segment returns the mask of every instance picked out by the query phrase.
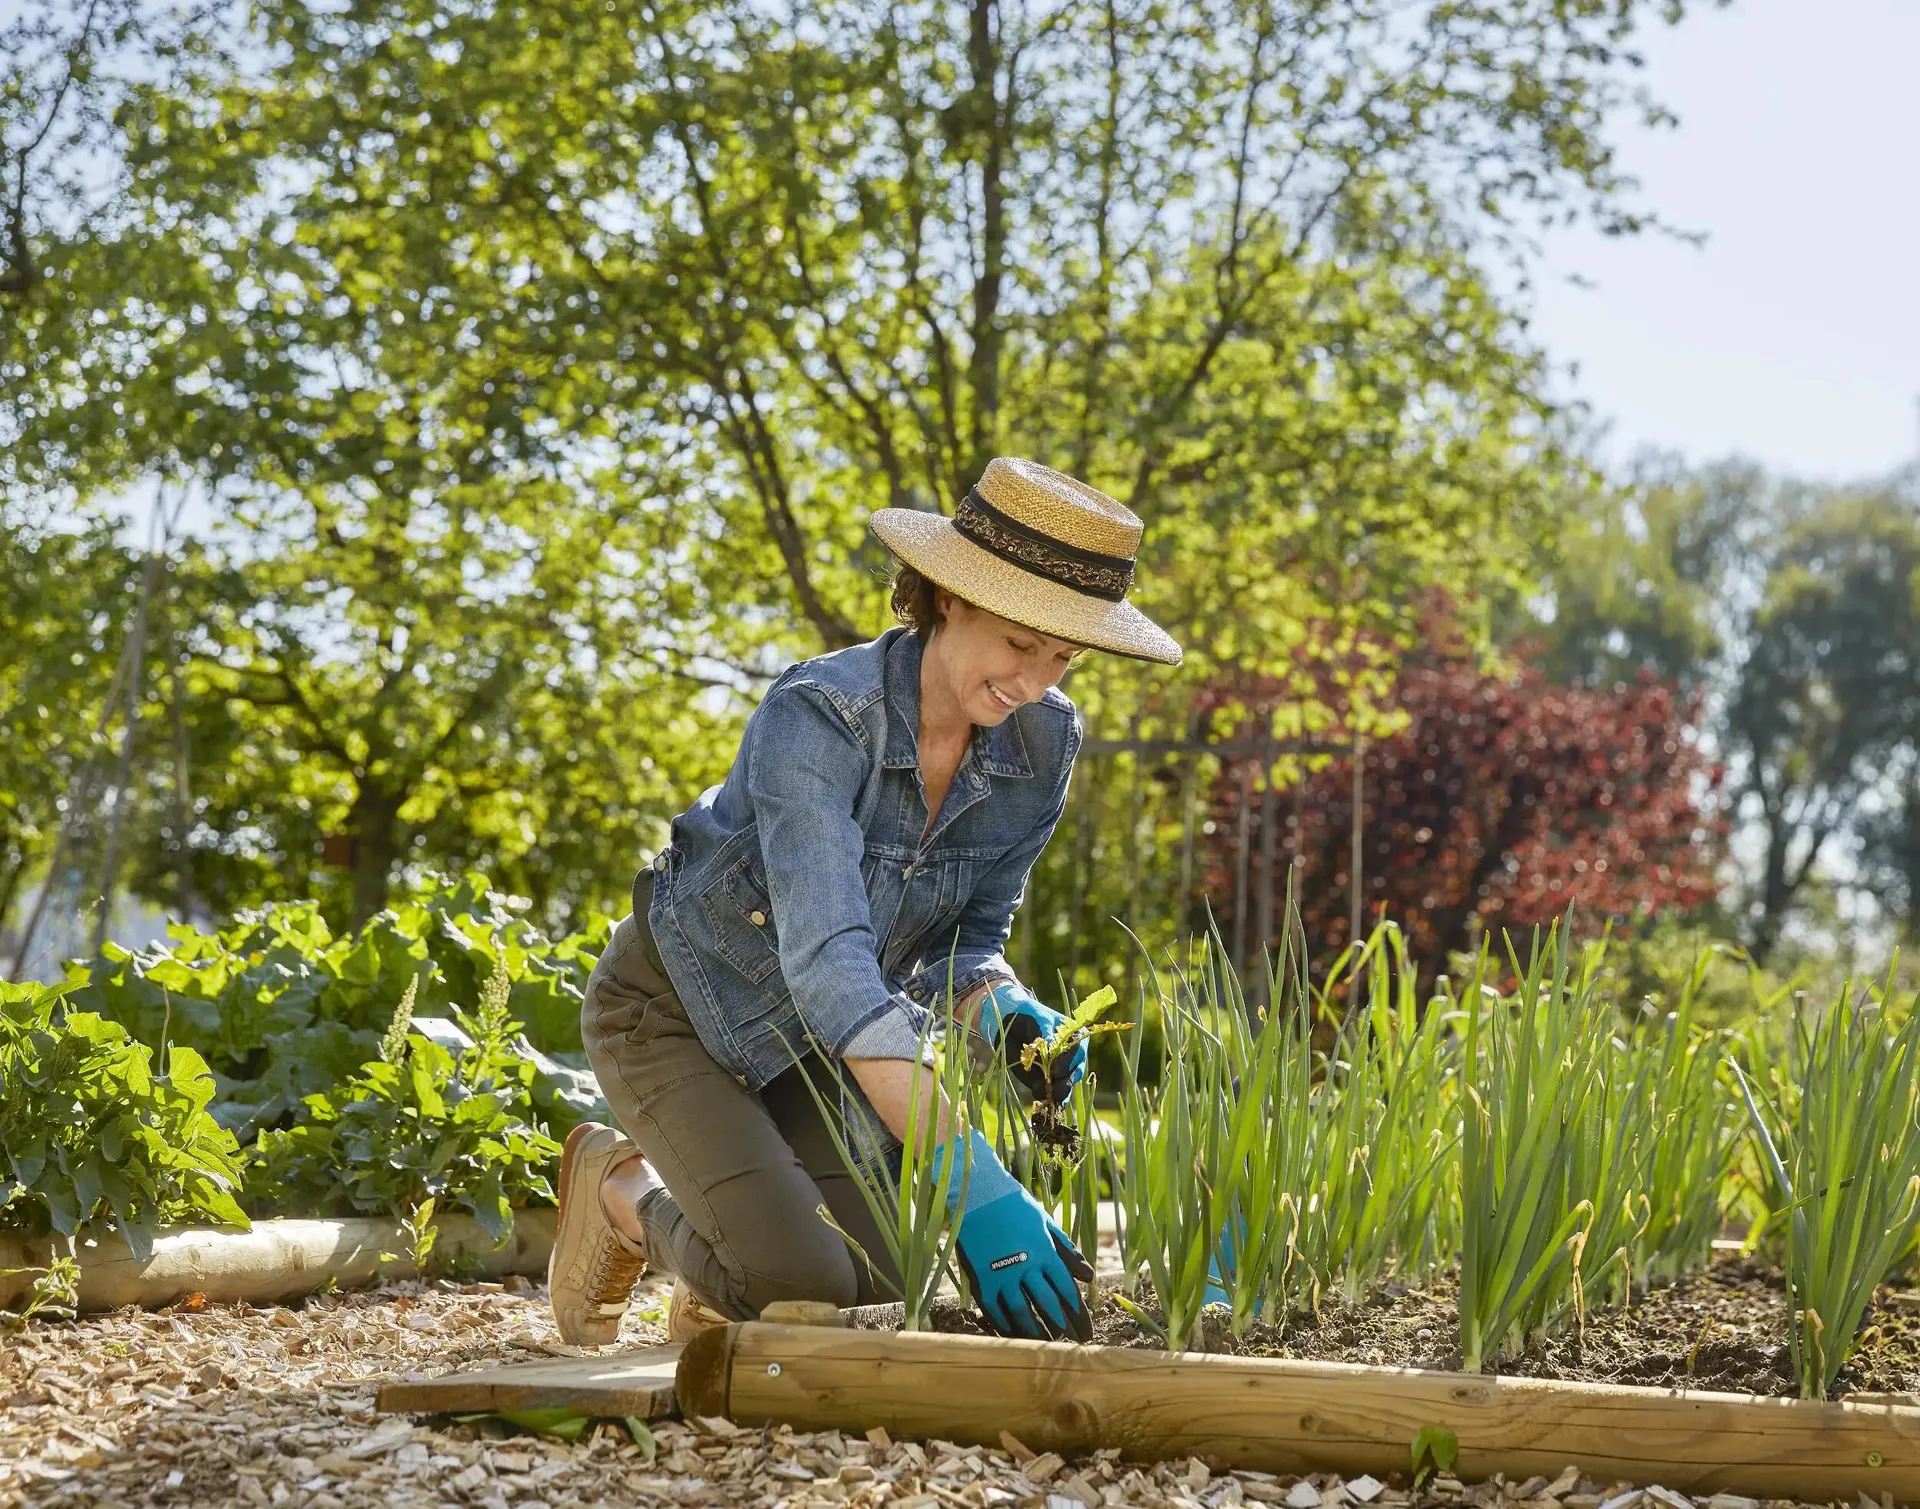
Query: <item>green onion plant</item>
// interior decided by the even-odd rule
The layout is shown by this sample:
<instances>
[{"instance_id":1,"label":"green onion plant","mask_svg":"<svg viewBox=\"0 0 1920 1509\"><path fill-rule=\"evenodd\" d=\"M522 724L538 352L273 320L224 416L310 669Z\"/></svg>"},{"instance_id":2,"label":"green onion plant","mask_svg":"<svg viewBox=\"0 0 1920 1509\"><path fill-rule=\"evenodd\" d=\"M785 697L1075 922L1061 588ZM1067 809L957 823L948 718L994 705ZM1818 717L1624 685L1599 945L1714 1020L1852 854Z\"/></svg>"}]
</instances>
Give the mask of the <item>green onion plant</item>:
<instances>
[{"instance_id":1,"label":"green onion plant","mask_svg":"<svg viewBox=\"0 0 1920 1509\"><path fill-rule=\"evenodd\" d=\"M1920 1016L1911 1000L1897 1016L1887 1008L1893 977L1890 971L1885 989L1855 997L1851 978L1835 1003L1811 1023L1798 1011L1791 1022L1792 1055L1784 1073L1790 1091L1774 1099L1756 1092L1753 1077L1729 1061L1773 1182L1773 1221L1784 1227L1785 1270L1789 1293L1789 1346L1802 1397L1825 1399L1852 1351L1871 1296L1909 1244L1920 1209Z\"/></svg>"},{"instance_id":2,"label":"green onion plant","mask_svg":"<svg viewBox=\"0 0 1920 1509\"><path fill-rule=\"evenodd\" d=\"M966 1133L968 1111L979 1104L978 1071L961 1038L950 988L922 1025L918 1046L920 1060L935 1062L937 1097L949 1107L948 1140L956 1141L961 1154L956 1196L951 1209L945 1192L952 1170L936 1179L932 1156L941 1142L925 1118L936 1113L916 1094L909 1103L905 1141L896 1149L885 1147L865 1116L842 1117L841 1105L830 1105L814 1080L814 1062L794 1055L844 1166L848 1169L880 1233L893 1272L888 1273L843 1229L841 1236L882 1287L898 1293L903 1305L905 1330L929 1330L931 1309L945 1276L951 1275L964 1296L967 1290L952 1257L959 1227L951 1212L963 1206L972 1164ZM836 1058L822 1049L812 1056L838 1090L843 1105L859 1096ZM933 1040L939 1028L946 1028L943 1042ZM824 1205L818 1213L833 1225Z\"/></svg>"}]
</instances>

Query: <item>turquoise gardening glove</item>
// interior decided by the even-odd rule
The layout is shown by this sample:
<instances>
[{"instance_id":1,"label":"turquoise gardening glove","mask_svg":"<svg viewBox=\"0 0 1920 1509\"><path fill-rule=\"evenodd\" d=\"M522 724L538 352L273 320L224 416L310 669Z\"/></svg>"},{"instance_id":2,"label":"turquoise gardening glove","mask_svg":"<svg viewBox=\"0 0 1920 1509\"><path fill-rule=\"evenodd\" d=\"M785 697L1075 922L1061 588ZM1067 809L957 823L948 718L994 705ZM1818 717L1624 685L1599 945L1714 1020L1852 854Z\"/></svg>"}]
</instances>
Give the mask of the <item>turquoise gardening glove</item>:
<instances>
[{"instance_id":1,"label":"turquoise gardening glove","mask_svg":"<svg viewBox=\"0 0 1920 1509\"><path fill-rule=\"evenodd\" d=\"M1221 1270L1220 1256L1216 1254L1209 1266L1208 1282L1203 1295L1203 1305L1212 1305L1231 1306L1231 1297L1224 1286L1225 1280Z\"/></svg>"},{"instance_id":2,"label":"turquoise gardening glove","mask_svg":"<svg viewBox=\"0 0 1920 1509\"><path fill-rule=\"evenodd\" d=\"M1068 1022L1064 1015L1040 1003L1020 983L1008 981L995 985L982 1000L977 1024L982 1037L999 1052L1013 1074L1035 1098L1063 1105L1074 1087L1084 1076L1087 1068L1087 1043L1084 1037L1054 1062L1051 1080L1044 1076L1039 1062L1030 1069L1021 1067L1020 1059L1026 1046L1037 1039L1050 1038Z\"/></svg>"},{"instance_id":3,"label":"turquoise gardening glove","mask_svg":"<svg viewBox=\"0 0 1920 1509\"><path fill-rule=\"evenodd\" d=\"M1219 1245L1210 1261L1207 1285L1203 1294L1203 1306L1217 1304L1230 1307L1233 1301L1226 1287L1228 1281L1225 1270L1235 1264L1236 1230L1244 1231L1244 1222L1236 1218L1222 1230Z\"/></svg>"},{"instance_id":4,"label":"turquoise gardening glove","mask_svg":"<svg viewBox=\"0 0 1920 1509\"><path fill-rule=\"evenodd\" d=\"M945 1194L950 1212L958 1206L959 1226L955 1247L987 1327L1003 1336L1058 1340L1069 1334L1081 1342L1092 1341L1091 1321L1074 1279L1092 1281L1095 1272L1061 1229L1003 1166L983 1134L975 1129L965 1143L970 1164L963 1162L958 1137L934 1150L933 1175ZM964 1205L958 1201L963 1174L966 1183Z\"/></svg>"}]
</instances>

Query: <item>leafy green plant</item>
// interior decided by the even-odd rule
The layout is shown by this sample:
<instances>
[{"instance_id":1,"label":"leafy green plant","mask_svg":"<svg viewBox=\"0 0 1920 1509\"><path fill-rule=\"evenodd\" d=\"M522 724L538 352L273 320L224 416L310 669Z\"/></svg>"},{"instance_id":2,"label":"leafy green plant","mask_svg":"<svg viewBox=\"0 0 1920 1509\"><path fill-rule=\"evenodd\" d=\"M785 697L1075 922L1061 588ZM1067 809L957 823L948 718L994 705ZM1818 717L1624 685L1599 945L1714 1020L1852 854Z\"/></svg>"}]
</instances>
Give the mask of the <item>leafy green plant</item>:
<instances>
[{"instance_id":1,"label":"leafy green plant","mask_svg":"<svg viewBox=\"0 0 1920 1509\"><path fill-rule=\"evenodd\" d=\"M106 1213L140 1261L150 1256L154 1228L190 1220L245 1227L250 1223L234 1198L242 1177L237 1141L207 1113L216 1087L199 1053L178 1044L166 1046L167 1073L152 1072L153 1052L118 1023L67 1006L65 986L0 983L0 1226L74 1238L84 1224Z\"/></svg>"},{"instance_id":2,"label":"leafy green plant","mask_svg":"<svg viewBox=\"0 0 1920 1509\"><path fill-rule=\"evenodd\" d=\"M406 1245L405 1254L384 1252L379 1256L382 1262L408 1261L416 1275L428 1275L440 1230L434 1218L436 1199L429 1195L399 1220L400 1233Z\"/></svg>"},{"instance_id":3,"label":"leafy green plant","mask_svg":"<svg viewBox=\"0 0 1920 1509\"><path fill-rule=\"evenodd\" d=\"M1025 1071L1039 1067L1042 1080L1051 1085L1055 1062L1080 1044L1096 1036L1130 1030L1134 1024L1105 1022L1100 1019L1117 1005L1117 993L1111 985L1102 986L1072 1008L1061 1026L1049 1036L1035 1038L1022 1049L1019 1062ZM1079 1126L1066 1115L1066 1108L1046 1098L1036 1099L1029 1118L1032 1136L1043 1157L1059 1165L1077 1161L1081 1140Z\"/></svg>"},{"instance_id":4,"label":"leafy green plant","mask_svg":"<svg viewBox=\"0 0 1920 1509\"><path fill-rule=\"evenodd\" d=\"M599 931L551 941L518 915L519 903L492 890L483 876L429 876L414 894L400 899L351 934L334 936L313 902L287 902L239 914L228 927L209 932L175 924L164 944L138 951L110 945L85 967L74 989L73 1004L120 1022L142 1041L158 1041L162 1032L201 1053L218 1079L215 1114L242 1137L300 1119L306 1096L332 1088L370 1058L403 990L412 984L421 1014L431 1016L476 998L486 980L503 968L509 985L508 1006L541 1052L541 1084L554 1086L556 1107L580 1099L579 1077L547 1056L581 1054L578 1023L582 989L605 936ZM582 1114L601 1114L604 1104L592 1104Z\"/></svg>"},{"instance_id":5,"label":"leafy green plant","mask_svg":"<svg viewBox=\"0 0 1920 1509\"><path fill-rule=\"evenodd\" d=\"M1430 1425L1421 1427L1416 1433L1410 1447L1411 1469L1415 1485L1419 1486L1436 1473L1451 1471L1458 1458L1459 1444L1456 1433L1447 1427Z\"/></svg>"},{"instance_id":6,"label":"leafy green plant","mask_svg":"<svg viewBox=\"0 0 1920 1509\"><path fill-rule=\"evenodd\" d=\"M1885 1004L1891 985L1855 1001L1850 980L1837 1001L1810 1023L1798 1012L1791 1023L1789 1062L1776 1071L1788 1086L1773 1100L1759 1093L1736 1060L1730 1063L1773 1183L1772 1223L1785 1227L1785 1268L1789 1294L1789 1344L1803 1398L1825 1398L1850 1355L1871 1296L1911 1241L1920 1205L1920 1014L1912 1000L1896 1020Z\"/></svg>"},{"instance_id":7,"label":"leafy green plant","mask_svg":"<svg viewBox=\"0 0 1920 1509\"><path fill-rule=\"evenodd\" d=\"M263 1130L252 1161L249 1193L261 1204L298 1200L407 1217L431 1197L440 1216L452 1207L468 1209L497 1244L510 1235L513 1204L554 1200L548 1174L561 1150L532 1113L533 1064L514 1050L504 967L497 963L475 1013L455 1012L460 1025L473 1036L456 1054L406 1023L412 994L404 991L385 1040L393 1057L373 1060L335 1091L305 1098L309 1119L286 1131Z\"/></svg>"},{"instance_id":8,"label":"leafy green plant","mask_svg":"<svg viewBox=\"0 0 1920 1509\"><path fill-rule=\"evenodd\" d=\"M1144 1268L1162 1308L1169 1345L1184 1348L1203 1339L1198 1323L1211 1276L1217 1270L1230 1297L1236 1334L1243 1333L1268 1291L1275 1253L1286 1249L1297 1221L1286 1164L1300 1153L1298 1099L1305 1089L1303 1065L1310 1046L1305 1022L1282 1011L1251 1018L1216 932L1203 940L1197 969L1174 971L1167 984L1149 959L1151 986L1159 999L1167 1055L1156 1085L1143 1079L1138 1033L1124 1058L1120 1100L1121 1154L1112 1172L1123 1259L1130 1280ZM1299 986L1288 955L1284 952L1278 972Z\"/></svg>"},{"instance_id":9,"label":"leafy green plant","mask_svg":"<svg viewBox=\"0 0 1920 1509\"><path fill-rule=\"evenodd\" d=\"M34 1274L26 1302L18 1313L0 1309L0 1331L11 1332L23 1329L34 1320L49 1317L71 1321L77 1314L80 1272L77 1259L70 1254L54 1256L47 1267L0 1269L0 1279Z\"/></svg>"}]
</instances>

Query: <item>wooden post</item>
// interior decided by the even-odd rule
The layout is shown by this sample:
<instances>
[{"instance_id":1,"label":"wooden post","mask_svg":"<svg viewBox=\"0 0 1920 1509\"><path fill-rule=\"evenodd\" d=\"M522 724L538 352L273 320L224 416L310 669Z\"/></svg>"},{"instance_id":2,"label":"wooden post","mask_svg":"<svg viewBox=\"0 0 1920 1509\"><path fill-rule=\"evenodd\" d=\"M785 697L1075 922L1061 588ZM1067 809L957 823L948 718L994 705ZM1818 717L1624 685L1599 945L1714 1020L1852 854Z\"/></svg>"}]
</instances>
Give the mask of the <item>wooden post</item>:
<instances>
[{"instance_id":1,"label":"wooden post","mask_svg":"<svg viewBox=\"0 0 1920 1509\"><path fill-rule=\"evenodd\" d=\"M1248 1000L1262 1009L1270 1004L1270 978L1265 955L1267 946L1274 935L1276 836L1276 803L1273 782L1273 767L1276 756L1275 713L1272 704L1267 707L1261 780L1259 875L1256 890L1256 916L1258 924L1252 952L1260 964Z\"/></svg>"},{"instance_id":2,"label":"wooden post","mask_svg":"<svg viewBox=\"0 0 1920 1509\"><path fill-rule=\"evenodd\" d=\"M1271 1472L1405 1473L1410 1443L1424 1427L1444 1427L1458 1438L1457 1477L1556 1475L1569 1463L1602 1483L1625 1479L1700 1495L1722 1490L1759 1497L1850 1498L1857 1492L1920 1503L1920 1410L1893 1404L1824 1403L1712 1393L1366 1367L1354 1364L1191 1354L969 1336L749 1324L705 1331L687 1344L675 1379L679 1405L686 1416L722 1416L751 1429L777 1421L801 1430L870 1430L992 1445L1007 1431L1035 1450L1066 1452L1117 1446L1133 1459L1205 1458Z\"/></svg>"},{"instance_id":3,"label":"wooden post","mask_svg":"<svg viewBox=\"0 0 1920 1509\"><path fill-rule=\"evenodd\" d=\"M1181 792L1183 831L1175 936L1183 938L1191 905L1195 828L1194 798L1201 758L1200 753L1187 753L1184 758ZM1186 736L1189 744L1197 738L1198 712L1190 709Z\"/></svg>"},{"instance_id":4,"label":"wooden post","mask_svg":"<svg viewBox=\"0 0 1920 1509\"><path fill-rule=\"evenodd\" d=\"M1092 860L1093 829L1097 819L1096 780L1097 766L1089 763L1080 782L1079 821L1074 837L1075 847L1071 895L1068 988L1076 993L1079 989L1079 971L1085 921L1085 903Z\"/></svg>"},{"instance_id":5,"label":"wooden post","mask_svg":"<svg viewBox=\"0 0 1920 1509\"><path fill-rule=\"evenodd\" d=\"M1127 835L1127 884L1125 893L1129 907L1137 904L1142 892L1142 869L1140 847L1142 752L1136 751L1129 756L1129 823ZM1124 951L1125 973L1122 1000L1130 1005L1134 998L1134 988L1139 961L1138 951L1130 938ZM1140 730L1140 715L1137 703L1129 724L1129 736L1137 742ZM1145 917L1130 919L1137 930L1145 926Z\"/></svg>"},{"instance_id":6,"label":"wooden post","mask_svg":"<svg viewBox=\"0 0 1920 1509\"><path fill-rule=\"evenodd\" d=\"M1231 966L1243 983L1246 977L1245 965L1251 906L1248 894L1250 854L1250 823L1252 764L1244 756L1241 761L1236 828L1233 937Z\"/></svg>"},{"instance_id":7,"label":"wooden post","mask_svg":"<svg viewBox=\"0 0 1920 1509\"><path fill-rule=\"evenodd\" d=\"M1353 746L1352 771L1350 858L1350 942L1357 944L1362 923L1363 891L1363 774L1365 742L1362 736L1355 734ZM1350 982L1349 1003L1357 998L1358 976L1357 970Z\"/></svg>"}]
</instances>

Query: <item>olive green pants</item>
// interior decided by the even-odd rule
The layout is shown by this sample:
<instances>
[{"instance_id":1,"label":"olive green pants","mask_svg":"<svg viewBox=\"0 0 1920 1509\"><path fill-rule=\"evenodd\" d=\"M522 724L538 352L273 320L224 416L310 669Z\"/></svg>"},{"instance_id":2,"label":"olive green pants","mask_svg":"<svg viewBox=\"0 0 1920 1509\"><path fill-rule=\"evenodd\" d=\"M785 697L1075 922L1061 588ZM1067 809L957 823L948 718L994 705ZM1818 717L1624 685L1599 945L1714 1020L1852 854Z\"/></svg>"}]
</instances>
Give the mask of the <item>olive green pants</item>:
<instances>
[{"instance_id":1,"label":"olive green pants","mask_svg":"<svg viewBox=\"0 0 1920 1509\"><path fill-rule=\"evenodd\" d=\"M654 874L644 870L635 886L635 914L618 923L585 988L581 1025L588 1057L614 1116L666 1185L637 1203L650 1268L675 1272L707 1304L737 1320L753 1319L773 1300L824 1300L843 1307L896 1297L897 1277L857 1182L847 1173L804 1071L829 1107L840 1104L834 1078L814 1056L779 1076L755 1094L708 1054L667 977L646 920ZM881 1284L818 1213L822 1204L882 1271Z\"/></svg>"}]
</instances>

